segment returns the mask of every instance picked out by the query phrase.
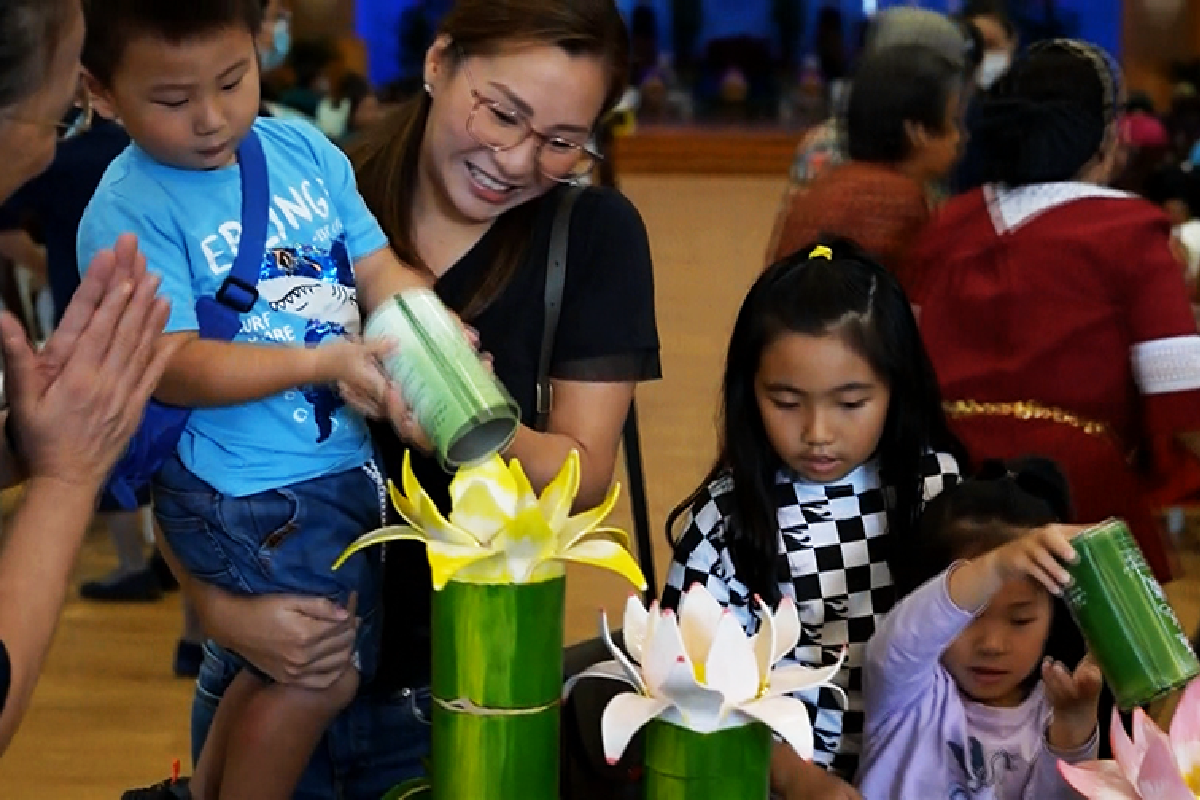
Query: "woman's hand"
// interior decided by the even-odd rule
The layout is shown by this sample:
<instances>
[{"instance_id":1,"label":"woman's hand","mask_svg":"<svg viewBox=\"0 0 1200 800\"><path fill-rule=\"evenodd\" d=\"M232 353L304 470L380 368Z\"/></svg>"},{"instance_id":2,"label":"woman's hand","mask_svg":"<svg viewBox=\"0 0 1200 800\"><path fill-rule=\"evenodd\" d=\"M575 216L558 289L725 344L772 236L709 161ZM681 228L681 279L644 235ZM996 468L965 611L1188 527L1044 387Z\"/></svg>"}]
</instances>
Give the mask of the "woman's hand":
<instances>
[{"instance_id":1,"label":"woman's hand","mask_svg":"<svg viewBox=\"0 0 1200 800\"><path fill-rule=\"evenodd\" d=\"M51 479L93 492L99 488L136 429L145 407L176 347L160 337L169 314L169 303L157 297L158 278L147 272L134 235L120 237L114 250L96 254L61 322L43 350L35 353L18 321L7 312L0 317L0 329L5 359L6 392L10 401L17 447L30 478Z\"/></svg>"},{"instance_id":2,"label":"woman's hand","mask_svg":"<svg viewBox=\"0 0 1200 800\"><path fill-rule=\"evenodd\" d=\"M387 392L382 417L388 419L402 441L408 445L428 455L435 450L433 441L417 419L412 408L406 401L396 385L391 383ZM490 372L493 368L492 359L490 354L480 352L480 340L478 332L465 324L455 315L456 319L462 327L465 337Z\"/></svg>"},{"instance_id":3,"label":"woman's hand","mask_svg":"<svg viewBox=\"0 0 1200 800\"><path fill-rule=\"evenodd\" d=\"M239 654L279 683L320 691L330 687L351 666L358 621L356 615L357 597L353 596L345 609L326 599L286 595L238 596L196 579L182 567L166 539L160 536L157 545L188 600L192 602L205 633L223 647Z\"/></svg>"},{"instance_id":4,"label":"woman's hand","mask_svg":"<svg viewBox=\"0 0 1200 800\"><path fill-rule=\"evenodd\" d=\"M356 598L352 598L347 608L342 608L323 598L276 595L249 597L235 596L214 587L205 586L193 595L205 631L222 646L237 653L279 683L320 691L332 686L351 665L358 622L355 614Z\"/></svg>"}]
</instances>

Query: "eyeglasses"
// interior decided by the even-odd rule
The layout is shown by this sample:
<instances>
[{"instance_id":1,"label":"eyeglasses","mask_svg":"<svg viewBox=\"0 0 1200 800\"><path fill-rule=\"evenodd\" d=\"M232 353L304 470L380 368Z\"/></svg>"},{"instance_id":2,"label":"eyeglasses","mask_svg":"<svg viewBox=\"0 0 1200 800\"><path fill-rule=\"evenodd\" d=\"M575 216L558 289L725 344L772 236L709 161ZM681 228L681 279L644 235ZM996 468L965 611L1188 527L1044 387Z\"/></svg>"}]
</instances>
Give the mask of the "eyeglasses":
<instances>
[{"instance_id":1,"label":"eyeglasses","mask_svg":"<svg viewBox=\"0 0 1200 800\"><path fill-rule=\"evenodd\" d=\"M535 156L539 170L549 179L562 183L575 183L586 176L603 157L589 146L537 131L523 114L479 93L464 60L463 67L474 102L467 124L467 130L476 141L494 152L500 152L514 149L533 135L540 141Z\"/></svg>"},{"instance_id":2,"label":"eyeglasses","mask_svg":"<svg viewBox=\"0 0 1200 800\"><path fill-rule=\"evenodd\" d=\"M74 99L69 110L60 121L54 122L30 119L5 114L5 118L16 122L47 127L54 127L57 132L57 138L60 143L76 137L90 129L93 121L93 108L90 94L85 85L81 81L77 87Z\"/></svg>"}]
</instances>

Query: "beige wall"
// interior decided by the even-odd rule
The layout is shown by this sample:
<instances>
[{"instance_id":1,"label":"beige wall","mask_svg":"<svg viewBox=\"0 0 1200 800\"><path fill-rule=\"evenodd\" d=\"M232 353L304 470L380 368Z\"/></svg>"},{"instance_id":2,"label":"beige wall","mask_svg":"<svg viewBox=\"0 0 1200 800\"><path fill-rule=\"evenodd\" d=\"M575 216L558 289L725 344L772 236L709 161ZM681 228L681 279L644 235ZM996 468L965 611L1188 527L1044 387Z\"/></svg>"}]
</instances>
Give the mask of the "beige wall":
<instances>
[{"instance_id":1,"label":"beige wall","mask_svg":"<svg viewBox=\"0 0 1200 800\"><path fill-rule=\"evenodd\" d=\"M1169 69L1172 62L1200 56L1200 3L1193 0L1181 0L1174 12L1156 13L1152 8L1173 5L1165 0L1126 0L1123 25L1124 37L1124 63L1130 87L1149 91L1162 107L1169 101L1171 85Z\"/></svg>"},{"instance_id":2,"label":"beige wall","mask_svg":"<svg viewBox=\"0 0 1200 800\"><path fill-rule=\"evenodd\" d=\"M353 35L355 30L354 7L354 0L291 0L294 13L294 19L297 36L301 38L331 34L336 36Z\"/></svg>"}]
</instances>

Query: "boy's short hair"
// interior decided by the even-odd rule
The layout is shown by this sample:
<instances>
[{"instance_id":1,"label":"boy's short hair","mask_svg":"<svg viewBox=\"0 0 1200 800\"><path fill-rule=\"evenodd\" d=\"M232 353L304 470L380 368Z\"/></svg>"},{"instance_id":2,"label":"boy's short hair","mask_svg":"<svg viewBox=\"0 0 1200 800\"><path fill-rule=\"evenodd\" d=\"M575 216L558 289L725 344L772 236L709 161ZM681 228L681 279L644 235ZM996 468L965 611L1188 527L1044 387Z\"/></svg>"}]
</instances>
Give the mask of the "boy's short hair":
<instances>
[{"instance_id":1,"label":"boy's short hair","mask_svg":"<svg viewBox=\"0 0 1200 800\"><path fill-rule=\"evenodd\" d=\"M262 0L84 0L87 34L81 59L84 67L103 85L109 85L129 43L138 36L153 36L177 44L231 27L243 27L253 36L258 36L264 8Z\"/></svg>"}]
</instances>

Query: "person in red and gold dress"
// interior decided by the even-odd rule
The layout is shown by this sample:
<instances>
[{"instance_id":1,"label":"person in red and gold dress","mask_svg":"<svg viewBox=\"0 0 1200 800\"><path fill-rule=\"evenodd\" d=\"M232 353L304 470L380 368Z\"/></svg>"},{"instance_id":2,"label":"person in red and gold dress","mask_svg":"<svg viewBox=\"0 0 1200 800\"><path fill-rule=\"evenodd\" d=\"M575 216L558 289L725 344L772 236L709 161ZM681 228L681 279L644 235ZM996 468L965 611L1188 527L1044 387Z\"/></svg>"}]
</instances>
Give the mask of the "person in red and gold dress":
<instances>
[{"instance_id":1,"label":"person in red and gold dress","mask_svg":"<svg viewBox=\"0 0 1200 800\"><path fill-rule=\"evenodd\" d=\"M1094 522L1113 515L1126 519L1158 578L1169 579L1172 565L1136 456L1156 437L1172 437L1194 452L1200 447L1200 342L1179 263L1172 254L1168 217L1147 202L1105 187L1119 156L1114 122L1121 95L1121 73L1103 51L1078 41L1058 40L1034 45L984 100L978 137L986 155L987 185L950 202L916 242L901 280L918 310L921 327L956 429L975 461L1037 453L1057 460L1070 480L1078 522Z\"/></svg>"}]
</instances>

